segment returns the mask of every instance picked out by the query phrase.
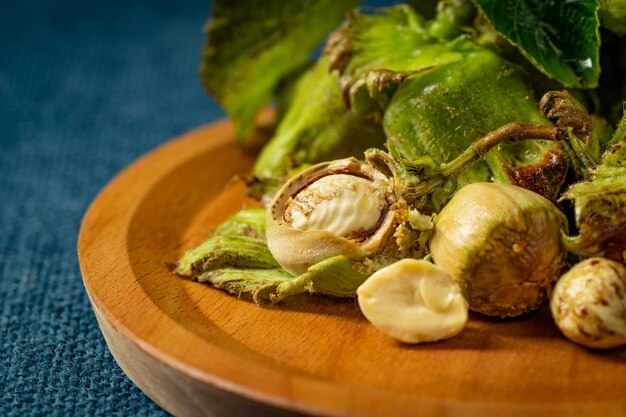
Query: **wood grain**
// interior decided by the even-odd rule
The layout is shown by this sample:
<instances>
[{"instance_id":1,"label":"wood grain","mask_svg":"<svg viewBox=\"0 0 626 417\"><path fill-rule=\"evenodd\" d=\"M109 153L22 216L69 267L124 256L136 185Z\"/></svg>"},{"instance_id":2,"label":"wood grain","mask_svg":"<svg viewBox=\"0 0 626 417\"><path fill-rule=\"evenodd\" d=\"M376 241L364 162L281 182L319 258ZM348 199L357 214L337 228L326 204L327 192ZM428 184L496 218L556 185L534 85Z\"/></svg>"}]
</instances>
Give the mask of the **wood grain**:
<instances>
[{"instance_id":1,"label":"wood grain","mask_svg":"<svg viewBox=\"0 0 626 417\"><path fill-rule=\"evenodd\" d=\"M165 409L179 416L220 415L285 415L291 412L336 416L399 416L560 415L625 416L626 412L626 349L595 353L566 341L552 322L547 308L520 319L501 321L472 315L468 326L459 336L444 342L414 346L401 345L366 323L354 301L301 296L274 307L260 307L234 298L208 286L174 277L165 265L207 237L213 227L239 208L257 204L246 197L244 184L235 178L248 174L254 158L235 147L232 126L226 121L188 133L147 155L118 175L98 196L86 214L79 237L78 252L85 285L107 343L120 366L141 389Z\"/></svg>"}]
</instances>

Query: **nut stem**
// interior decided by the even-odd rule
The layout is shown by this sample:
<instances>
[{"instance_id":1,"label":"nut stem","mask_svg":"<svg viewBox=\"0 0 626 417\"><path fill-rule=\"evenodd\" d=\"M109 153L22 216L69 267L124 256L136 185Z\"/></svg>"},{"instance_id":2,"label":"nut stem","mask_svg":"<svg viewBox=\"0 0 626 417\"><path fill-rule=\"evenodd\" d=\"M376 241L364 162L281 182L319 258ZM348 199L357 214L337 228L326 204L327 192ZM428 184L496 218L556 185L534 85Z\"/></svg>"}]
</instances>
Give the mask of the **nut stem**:
<instances>
[{"instance_id":1,"label":"nut stem","mask_svg":"<svg viewBox=\"0 0 626 417\"><path fill-rule=\"evenodd\" d=\"M536 125L519 122L513 122L502 126L478 139L462 153L450 162L442 164L436 169L423 170L423 176L422 181L415 183L405 195L406 200L414 200L428 194L438 187L449 177L458 175L496 146L505 141L518 142L529 139L554 141L563 140L564 136L561 130L557 127L552 126Z\"/></svg>"},{"instance_id":2,"label":"nut stem","mask_svg":"<svg viewBox=\"0 0 626 417\"><path fill-rule=\"evenodd\" d=\"M513 122L502 126L495 130L488 133L484 136L473 143L467 150L450 162L441 165L441 174L445 177L457 175L461 172L469 165L481 157L496 146L505 141L517 142L530 139L549 140L553 141L560 140L561 136L558 128L553 126L534 125L520 122Z\"/></svg>"}]
</instances>

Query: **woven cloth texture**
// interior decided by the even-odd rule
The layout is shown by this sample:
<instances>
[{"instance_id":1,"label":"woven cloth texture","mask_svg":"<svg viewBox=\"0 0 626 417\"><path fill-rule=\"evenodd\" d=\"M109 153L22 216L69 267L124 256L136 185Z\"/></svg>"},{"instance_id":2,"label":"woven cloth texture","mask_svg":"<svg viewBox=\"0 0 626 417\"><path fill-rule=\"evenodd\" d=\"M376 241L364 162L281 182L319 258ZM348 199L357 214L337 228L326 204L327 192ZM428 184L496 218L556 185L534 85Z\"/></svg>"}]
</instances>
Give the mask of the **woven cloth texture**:
<instances>
[{"instance_id":1,"label":"woven cloth texture","mask_svg":"<svg viewBox=\"0 0 626 417\"><path fill-rule=\"evenodd\" d=\"M115 0L99 1L69 0L0 0L0 416L155 416L168 415L134 386L113 360L102 337L83 286L76 253L77 238L82 217L98 192L124 167L163 142L196 127L223 117L225 113L202 90L197 73L204 36L202 29L211 7L211 0ZM365 9L397 2L365 1Z\"/></svg>"},{"instance_id":2,"label":"woven cloth texture","mask_svg":"<svg viewBox=\"0 0 626 417\"><path fill-rule=\"evenodd\" d=\"M103 340L82 283L76 253L77 237L81 219L96 194L118 171L149 150L178 134L224 116L218 106L204 93L196 75L204 36L201 30L210 10L210 1L109 0L105 1L39 1L1 0L0 11L0 416L64 416L85 415L158 416L167 414L137 389L116 364Z\"/></svg>"}]
</instances>

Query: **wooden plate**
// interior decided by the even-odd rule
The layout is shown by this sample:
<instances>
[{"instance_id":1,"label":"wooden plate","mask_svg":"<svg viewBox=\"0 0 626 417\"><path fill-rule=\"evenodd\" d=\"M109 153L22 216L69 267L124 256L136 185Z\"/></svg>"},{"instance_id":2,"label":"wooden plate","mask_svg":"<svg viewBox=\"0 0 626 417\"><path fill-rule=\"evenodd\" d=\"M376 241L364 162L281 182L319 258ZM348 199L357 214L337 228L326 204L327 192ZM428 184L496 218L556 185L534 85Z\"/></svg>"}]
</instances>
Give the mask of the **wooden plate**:
<instances>
[{"instance_id":1,"label":"wooden plate","mask_svg":"<svg viewBox=\"0 0 626 417\"><path fill-rule=\"evenodd\" d=\"M254 158L235 147L232 126L225 121L185 134L143 157L116 177L93 202L84 219L77 247L85 285L105 338L115 359L136 385L161 406L175 415L289 415L293 412L334 416L372 416L595 415L599 416L626 415L626 348L596 353L564 340L545 309L521 319L502 321L473 316L462 334L448 341L415 346L401 345L381 333L365 321L354 301L302 296L275 307L261 307L232 297L211 287L171 275L165 263L177 260L182 253L205 239L212 227L243 206L256 204L245 197L245 187L235 177L248 173Z\"/></svg>"}]
</instances>

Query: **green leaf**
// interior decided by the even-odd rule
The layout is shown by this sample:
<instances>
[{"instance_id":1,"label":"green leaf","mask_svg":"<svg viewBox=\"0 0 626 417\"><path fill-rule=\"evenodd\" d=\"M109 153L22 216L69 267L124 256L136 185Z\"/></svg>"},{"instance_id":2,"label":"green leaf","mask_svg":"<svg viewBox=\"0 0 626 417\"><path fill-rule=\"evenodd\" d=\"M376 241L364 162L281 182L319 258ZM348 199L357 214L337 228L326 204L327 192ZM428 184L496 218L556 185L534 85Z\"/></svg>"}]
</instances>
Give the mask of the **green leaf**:
<instances>
[{"instance_id":1,"label":"green leaf","mask_svg":"<svg viewBox=\"0 0 626 417\"><path fill-rule=\"evenodd\" d=\"M238 138L243 139L252 131L254 115L269 102L276 86L284 76L307 61L311 52L326 35L344 18L347 11L358 4L358 0L337 1L333 0L301 0L295 1L273 0L217 0L213 2L212 17L206 28L207 36L200 73L203 84L207 91L215 97L235 122Z\"/></svg>"},{"instance_id":2,"label":"green leaf","mask_svg":"<svg viewBox=\"0 0 626 417\"><path fill-rule=\"evenodd\" d=\"M328 59L324 56L300 79L295 87L293 99L290 107L280 123L274 136L263 149L258 158L253 169L253 174L258 178L272 178L284 176L290 169L314 163L353 156L360 157L365 150L371 147L382 147L385 139L383 130L375 118L375 109L363 107L356 108L351 111L347 108L342 96L337 74L329 71Z\"/></svg>"},{"instance_id":3,"label":"green leaf","mask_svg":"<svg viewBox=\"0 0 626 417\"><path fill-rule=\"evenodd\" d=\"M259 304L276 303L287 297L303 293L328 295L339 297L355 297L357 287L370 275L356 268L352 261L343 256L337 256L320 262L312 266L304 273L298 276L294 276L280 267L271 254L267 245L264 234L266 224L265 209L243 209L230 217L217 227L213 235L197 247L186 252L175 267L174 273L182 277L211 285L238 297Z\"/></svg>"},{"instance_id":4,"label":"green leaf","mask_svg":"<svg viewBox=\"0 0 626 417\"><path fill-rule=\"evenodd\" d=\"M289 296L306 293L315 294L320 294L338 297L355 297L357 288L367 279L368 275L361 272L354 266L352 261L344 256L336 256L314 264L306 272L294 278L282 282L278 284L274 293L271 297L272 302L278 302Z\"/></svg>"},{"instance_id":5,"label":"green leaf","mask_svg":"<svg viewBox=\"0 0 626 417\"><path fill-rule=\"evenodd\" d=\"M358 271L350 260L343 256L337 256L320 262L312 266L304 273L295 277L281 268L267 269L235 267L227 267L210 270L193 277L196 281L210 284L240 298L260 304L277 303L291 296L302 294L317 294L338 297L355 297L357 288L367 279L368 275Z\"/></svg>"},{"instance_id":6,"label":"green leaf","mask_svg":"<svg viewBox=\"0 0 626 417\"><path fill-rule=\"evenodd\" d=\"M276 293L277 286L281 283L294 279L292 275L281 268L271 269L260 269L236 267L226 267L208 271L194 277L199 282L210 284L215 287L247 301L253 301L259 304L263 304L271 302L271 295Z\"/></svg>"},{"instance_id":7,"label":"green leaf","mask_svg":"<svg viewBox=\"0 0 626 417\"><path fill-rule=\"evenodd\" d=\"M402 5L386 9L383 14L367 15L351 13L348 20L341 29L330 36L326 52L329 56L332 68L338 71L341 77L341 84L345 96L352 100L362 86L368 86L371 95L389 85L401 82L412 75L432 67L461 59L465 49L476 49L475 45L465 39L450 43L444 42L430 34L427 28L427 22L408 5Z\"/></svg>"},{"instance_id":8,"label":"green leaf","mask_svg":"<svg viewBox=\"0 0 626 417\"><path fill-rule=\"evenodd\" d=\"M619 155L622 161L626 161L626 146L623 145L626 144L626 116L623 116L616 129L611 140L610 140L607 147L618 146L621 142L622 147L608 154L605 158L611 158L611 155ZM626 100L623 103L623 108L626 109ZM611 162L611 165L615 165L616 162Z\"/></svg>"},{"instance_id":9,"label":"green leaf","mask_svg":"<svg viewBox=\"0 0 626 417\"><path fill-rule=\"evenodd\" d=\"M538 69L568 87L593 88L597 86L600 72L599 61L599 46L600 42L598 13L599 5L598 0L578 0L574 1L552 0L475 0L493 27L519 49Z\"/></svg>"},{"instance_id":10,"label":"green leaf","mask_svg":"<svg viewBox=\"0 0 626 417\"><path fill-rule=\"evenodd\" d=\"M619 34L626 34L626 0L600 0L601 7L599 14L602 24L609 29Z\"/></svg>"},{"instance_id":11,"label":"green leaf","mask_svg":"<svg viewBox=\"0 0 626 417\"><path fill-rule=\"evenodd\" d=\"M241 210L230 217L216 228L212 236L245 236L260 239L265 239L266 221L266 210L263 208L252 208Z\"/></svg>"},{"instance_id":12,"label":"green leaf","mask_svg":"<svg viewBox=\"0 0 626 417\"><path fill-rule=\"evenodd\" d=\"M266 211L262 208L241 209L215 228L211 237L195 248L188 250L181 258L175 266L174 272L178 275L192 277L207 271L226 266L245 268L257 268L261 269L278 268L278 264L272 256L265 241Z\"/></svg>"},{"instance_id":13,"label":"green leaf","mask_svg":"<svg viewBox=\"0 0 626 417\"><path fill-rule=\"evenodd\" d=\"M210 238L197 247L186 252L184 256L180 259L175 270L176 274L187 276L195 275L213 269L224 266L233 266L245 268L252 268L267 269L281 267L271 254L264 239L253 238L246 236L236 236L214 236Z\"/></svg>"}]
</instances>

